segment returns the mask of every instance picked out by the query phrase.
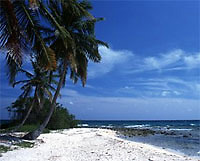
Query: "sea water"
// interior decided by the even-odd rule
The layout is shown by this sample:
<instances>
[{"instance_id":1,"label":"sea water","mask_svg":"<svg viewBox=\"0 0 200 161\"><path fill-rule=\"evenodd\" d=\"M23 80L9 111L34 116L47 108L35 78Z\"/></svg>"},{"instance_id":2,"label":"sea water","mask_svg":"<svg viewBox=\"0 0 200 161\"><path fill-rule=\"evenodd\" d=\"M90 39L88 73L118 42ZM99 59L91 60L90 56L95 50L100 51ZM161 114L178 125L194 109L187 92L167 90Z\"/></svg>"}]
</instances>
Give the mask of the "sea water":
<instances>
[{"instance_id":1,"label":"sea water","mask_svg":"<svg viewBox=\"0 0 200 161\"><path fill-rule=\"evenodd\" d=\"M131 128L150 129L156 131L156 135L141 136L137 136L126 138L127 139L134 141L146 143L150 144L171 150L182 153L187 154L185 155L200 157L200 120L169 120L165 121L161 120L163 121L81 121L81 125L80 123L79 126L84 127L90 127L111 128Z\"/></svg>"}]
</instances>

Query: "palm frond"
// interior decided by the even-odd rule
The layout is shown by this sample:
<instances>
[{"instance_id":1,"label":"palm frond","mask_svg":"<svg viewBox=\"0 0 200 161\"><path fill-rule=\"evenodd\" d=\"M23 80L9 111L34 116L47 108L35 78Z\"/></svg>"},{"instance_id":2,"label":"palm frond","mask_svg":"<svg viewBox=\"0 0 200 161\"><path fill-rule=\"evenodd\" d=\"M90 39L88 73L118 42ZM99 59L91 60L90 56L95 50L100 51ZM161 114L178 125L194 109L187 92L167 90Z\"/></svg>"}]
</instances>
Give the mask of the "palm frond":
<instances>
[{"instance_id":1,"label":"palm frond","mask_svg":"<svg viewBox=\"0 0 200 161\"><path fill-rule=\"evenodd\" d=\"M20 80L22 81L18 81L13 83L13 87L14 87L18 84L22 83L26 83L30 81L28 80Z\"/></svg>"},{"instance_id":2,"label":"palm frond","mask_svg":"<svg viewBox=\"0 0 200 161\"><path fill-rule=\"evenodd\" d=\"M28 98L26 97L30 96L30 94L31 94L33 89L32 88L31 86L24 86L23 91L23 93L18 97L21 98Z\"/></svg>"},{"instance_id":3,"label":"palm frond","mask_svg":"<svg viewBox=\"0 0 200 161\"><path fill-rule=\"evenodd\" d=\"M78 61L78 69L77 74L80 78L83 86L85 86L87 77L87 73L88 61L86 57L83 53L80 52L79 55L78 53L76 58Z\"/></svg>"},{"instance_id":4,"label":"palm frond","mask_svg":"<svg viewBox=\"0 0 200 161\"><path fill-rule=\"evenodd\" d=\"M7 61L6 60L7 64L7 68L8 66L7 75L9 82L9 84L12 85L13 83L14 81L15 83L16 74L17 76L18 68L19 68L15 61L11 58L9 54L8 53L6 57Z\"/></svg>"},{"instance_id":5,"label":"palm frond","mask_svg":"<svg viewBox=\"0 0 200 161\"><path fill-rule=\"evenodd\" d=\"M21 31L18 22L18 20L15 13L15 8L13 4L10 0L3 0L5 1L1 1L0 10L0 16L1 14L0 23L0 31L1 35L0 40L0 48L1 50L3 46L7 51L7 56L8 54L10 58L14 60L16 64L20 66L22 63L22 50L23 46L25 48L23 41L23 36L21 35Z\"/></svg>"},{"instance_id":6,"label":"palm frond","mask_svg":"<svg viewBox=\"0 0 200 161\"><path fill-rule=\"evenodd\" d=\"M25 74L28 78L32 78L33 76L33 74L21 68L18 70L23 73L25 73Z\"/></svg>"},{"instance_id":7,"label":"palm frond","mask_svg":"<svg viewBox=\"0 0 200 161\"><path fill-rule=\"evenodd\" d=\"M40 32L41 26L39 23L39 19L36 13L36 11L31 11L28 9L27 8L25 4L19 2L21 6L21 10L23 10L23 11L26 16L28 22L27 25L27 30L26 34L28 35L30 41L35 41L31 43L33 44L33 48L37 53L39 58L44 60L42 65L47 68L51 70L54 69L55 65L55 63L54 61L52 65L51 59L52 61L52 53L46 45ZM33 34L34 32L34 36ZM43 28L44 30L44 27Z\"/></svg>"}]
</instances>

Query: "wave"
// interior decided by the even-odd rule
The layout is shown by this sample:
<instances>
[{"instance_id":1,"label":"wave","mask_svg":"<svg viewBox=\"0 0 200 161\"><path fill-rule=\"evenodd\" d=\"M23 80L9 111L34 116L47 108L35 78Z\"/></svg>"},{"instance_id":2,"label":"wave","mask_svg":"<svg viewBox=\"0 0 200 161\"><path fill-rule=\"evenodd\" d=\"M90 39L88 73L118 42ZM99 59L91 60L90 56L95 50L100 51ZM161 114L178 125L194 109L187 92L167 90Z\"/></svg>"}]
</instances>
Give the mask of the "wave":
<instances>
[{"instance_id":1,"label":"wave","mask_svg":"<svg viewBox=\"0 0 200 161\"><path fill-rule=\"evenodd\" d=\"M167 129L170 131L191 131L193 129L178 129L175 128L171 129Z\"/></svg>"},{"instance_id":2,"label":"wave","mask_svg":"<svg viewBox=\"0 0 200 161\"><path fill-rule=\"evenodd\" d=\"M131 125L123 126L126 128L138 128L149 127L151 125L148 124L144 124L146 125Z\"/></svg>"},{"instance_id":3,"label":"wave","mask_svg":"<svg viewBox=\"0 0 200 161\"><path fill-rule=\"evenodd\" d=\"M81 127L88 127L90 125L86 124L79 124L76 126Z\"/></svg>"},{"instance_id":4,"label":"wave","mask_svg":"<svg viewBox=\"0 0 200 161\"><path fill-rule=\"evenodd\" d=\"M112 128L114 126L110 125L103 125L99 127L106 128Z\"/></svg>"}]
</instances>

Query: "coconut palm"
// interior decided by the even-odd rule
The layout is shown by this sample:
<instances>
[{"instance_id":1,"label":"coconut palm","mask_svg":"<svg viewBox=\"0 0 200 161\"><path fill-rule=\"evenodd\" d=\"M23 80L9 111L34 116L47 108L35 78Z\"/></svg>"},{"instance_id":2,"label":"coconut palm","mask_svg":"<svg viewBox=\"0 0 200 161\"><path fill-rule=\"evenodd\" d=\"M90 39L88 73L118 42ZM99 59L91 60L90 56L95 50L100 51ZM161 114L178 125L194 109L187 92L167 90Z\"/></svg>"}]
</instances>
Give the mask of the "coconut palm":
<instances>
[{"instance_id":1,"label":"coconut palm","mask_svg":"<svg viewBox=\"0 0 200 161\"><path fill-rule=\"evenodd\" d=\"M40 110L43 106L43 105L45 98L48 98L51 102L52 100L52 91L55 91L55 89L52 85L53 83L56 84L58 82L53 79L54 75L51 75L51 81L49 81L49 76L50 78L48 71L47 71L40 67L37 63L32 61L33 72L34 72L33 74L29 72L22 69L20 69L20 72L25 73L28 79L24 80L16 81L18 82L13 83L13 87L14 86L18 84L23 84L23 87L22 85L21 90L23 90L23 92L19 97L26 101L26 98L31 95L33 88L34 90L34 94L32 102L23 119L21 123L11 131L15 131L21 127L25 122L29 116L32 110L35 105L38 105L38 110Z\"/></svg>"},{"instance_id":2,"label":"coconut palm","mask_svg":"<svg viewBox=\"0 0 200 161\"><path fill-rule=\"evenodd\" d=\"M6 55L8 67L9 67L8 74L10 84L14 84L12 83L15 82L15 77L17 72L23 70L21 69L23 54L26 53L31 53L36 59L39 66L47 71L56 69L56 63L55 54L53 50L47 45L43 39L44 35L48 35L55 34L51 27L44 27L47 25L41 24L46 17L42 17L39 13L39 9L37 6L38 3L37 0L32 0L28 1L24 0L19 1L17 0L5 0L1 1L0 10L0 51L6 51ZM23 96L26 97L32 88L31 85L32 84L25 81L18 81L21 83L28 83L22 87L24 88ZM38 95L39 91L44 93L43 89L35 86L35 91L34 98ZM36 100L34 99L33 104L28 111L27 116L28 116ZM26 116L22 123L26 120ZM38 96L37 100L40 101ZM39 104L42 106L42 103Z\"/></svg>"},{"instance_id":3,"label":"coconut palm","mask_svg":"<svg viewBox=\"0 0 200 161\"><path fill-rule=\"evenodd\" d=\"M65 81L66 74L68 67L71 71L71 77L76 83L79 77L85 86L87 75L87 69L88 61L91 60L95 62L100 62L101 58L98 49L98 45L108 45L101 41L96 39L94 29L95 23L102 19L96 19L87 11L93 7L89 3L85 1L79 2L75 0L61 1L57 1L49 0L49 9L46 9L42 3L40 3L41 11L46 15L50 23L55 26L56 31L54 36L49 39L50 42L53 42L50 47L54 50L56 54L57 60L60 64L61 70L59 82L51 104L50 110L46 118L39 128L24 136L25 139L36 139L47 125L55 108L56 101L60 90Z\"/></svg>"},{"instance_id":4,"label":"coconut palm","mask_svg":"<svg viewBox=\"0 0 200 161\"><path fill-rule=\"evenodd\" d=\"M60 75L60 79L53 97L51 107L48 115L44 121L38 129L26 135L25 138L30 139L34 139L38 137L48 123L55 108L56 101L61 88L65 82L65 79L68 68L71 72L71 78L76 82L80 78L83 85L85 85L87 76L87 69L88 61L91 60L95 62L100 62L101 57L98 50L98 45L106 45L105 43L96 39L94 31L95 23L101 19L94 18L88 11L93 8L87 1L67 0L50 0L46 1L36 0L25 1L5 0L0 9L0 33L6 33L1 35L0 40L0 49L5 47L7 51L7 61L10 66L10 77L13 82L16 73L22 62L22 54L24 50L28 48L28 52L32 53L35 57L40 67L47 70L55 70L58 61ZM7 41L13 37L17 39L15 44L13 41ZM15 47L17 52L20 48L20 54L14 54ZM9 26L14 26L15 28L8 32ZM48 25L43 23L44 19ZM20 43L24 44L24 48ZM6 13L8 8L8 14Z\"/></svg>"}]
</instances>

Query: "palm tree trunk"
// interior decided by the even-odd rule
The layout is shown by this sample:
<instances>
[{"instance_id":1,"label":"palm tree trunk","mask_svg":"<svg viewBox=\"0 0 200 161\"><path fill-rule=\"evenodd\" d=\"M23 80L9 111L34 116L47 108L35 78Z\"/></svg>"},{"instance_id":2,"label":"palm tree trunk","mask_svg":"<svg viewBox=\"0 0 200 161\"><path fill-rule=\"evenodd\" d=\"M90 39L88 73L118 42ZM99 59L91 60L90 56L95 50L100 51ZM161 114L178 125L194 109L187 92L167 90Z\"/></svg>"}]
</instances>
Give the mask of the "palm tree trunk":
<instances>
[{"instance_id":1,"label":"palm tree trunk","mask_svg":"<svg viewBox=\"0 0 200 161\"><path fill-rule=\"evenodd\" d=\"M50 110L46 118L42 124L38 127L39 128L27 134L22 138L24 139L31 140L35 140L43 131L44 129L47 125L54 111L55 110L57 97L59 96L60 90L63 84L64 79L66 74L67 68L67 62L68 61L64 60L63 69L63 71L60 77L60 79L55 93L50 107Z\"/></svg>"},{"instance_id":2,"label":"palm tree trunk","mask_svg":"<svg viewBox=\"0 0 200 161\"><path fill-rule=\"evenodd\" d=\"M11 131L11 132L15 132L16 131L23 126L25 122L29 116L35 104L35 99L34 97L31 105L26 114L21 123L12 130Z\"/></svg>"}]
</instances>

